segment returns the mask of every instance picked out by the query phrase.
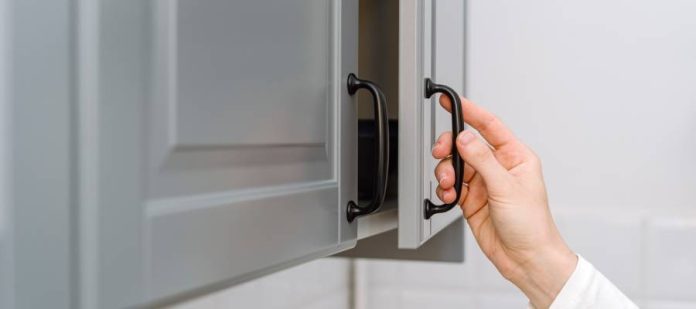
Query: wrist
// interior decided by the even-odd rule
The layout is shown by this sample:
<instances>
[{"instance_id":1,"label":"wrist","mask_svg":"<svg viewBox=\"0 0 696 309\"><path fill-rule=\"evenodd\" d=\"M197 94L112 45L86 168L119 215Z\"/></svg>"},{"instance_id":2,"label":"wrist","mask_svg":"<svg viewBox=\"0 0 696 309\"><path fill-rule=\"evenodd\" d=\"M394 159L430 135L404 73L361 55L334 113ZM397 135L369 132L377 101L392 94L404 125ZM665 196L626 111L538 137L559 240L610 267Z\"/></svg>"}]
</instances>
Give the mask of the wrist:
<instances>
[{"instance_id":1,"label":"wrist","mask_svg":"<svg viewBox=\"0 0 696 309\"><path fill-rule=\"evenodd\" d=\"M506 277L519 288L529 299L532 304L537 308L548 308L553 302L556 297L576 268L578 260L577 256L564 244L542 249L524 262L513 273Z\"/></svg>"}]
</instances>

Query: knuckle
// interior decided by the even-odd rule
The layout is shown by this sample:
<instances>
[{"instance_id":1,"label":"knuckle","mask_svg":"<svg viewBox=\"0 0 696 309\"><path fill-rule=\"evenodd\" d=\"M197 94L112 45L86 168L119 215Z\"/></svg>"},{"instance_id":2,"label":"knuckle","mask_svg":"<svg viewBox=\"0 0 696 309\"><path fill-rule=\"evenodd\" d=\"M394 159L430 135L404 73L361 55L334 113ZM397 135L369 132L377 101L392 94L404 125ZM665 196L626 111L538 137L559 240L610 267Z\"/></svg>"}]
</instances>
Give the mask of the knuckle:
<instances>
[{"instance_id":1,"label":"knuckle","mask_svg":"<svg viewBox=\"0 0 696 309\"><path fill-rule=\"evenodd\" d=\"M445 158L445 159L440 160L435 169L436 176L445 171L448 165L449 163L450 165L450 160L449 158Z\"/></svg>"},{"instance_id":2,"label":"knuckle","mask_svg":"<svg viewBox=\"0 0 696 309\"><path fill-rule=\"evenodd\" d=\"M482 132L486 131L493 127L494 127L498 124L500 120L494 115L490 114L491 115L487 115L481 122L480 126L479 131Z\"/></svg>"},{"instance_id":3,"label":"knuckle","mask_svg":"<svg viewBox=\"0 0 696 309\"><path fill-rule=\"evenodd\" d=\"M487 159L490 154L490 150L486 149L484 146L479 143L474 144L470 146L472 147L468 147L469 149L470 157L479 161Z\"/></svg>"},{"instance_id":4,"label":"knuckle","mask_svg":"<svg viewBox=\"0 0 696 309\"><path fill-rule=\"evenodd\" d=\"M439 138L438 139L439 142L444 145L449 147L450 143L451 145L452 136L451 132L446 132L442 134L441 134Z\"/></svg>"},{"instance_id":5,"label":"knuckle","mask_svg":"<svg viewBox=\"0 0 696 309\"><path fill-rule=\"evenodd\" d=\"M541 160L539 156L533 151L527 147L529 155L527 156L529 157L528 159L533 165L537 167L541 167Z\"/></svg>"},{"instance_id":6,"label":"knuckle","mask_svg":"<svg viewBox=\"0 0 696 309\"><path fill-rule=\"evenodd\" d=\"M536 166L541 167L541 163L542 164L540 159L537 155L533 155L531 159L531 160L534 164Z\"/></svg>"},{"instance_id":7,"label":"knuckle","mask_svg":"<svg viewBox=\"0 0 696 309\"><path fill-rule=\"evenodd\" d=\"M508 169L512 168L524 162L526 158L524 154L516 151L512 152L500 152L496 151L494 154L497 159Z\"/></svg>"},{"instance_id":8,"label":"knuckle","mask_svg":"<svg viewBox=\"0 0 696 309\"><path fill-rule=\"evenodd\" d=\"M447 203L451 203L455 198L454 190L450 189L446 191L443 198L440 200L442 200Z\"/></svg>"}]
</instances>

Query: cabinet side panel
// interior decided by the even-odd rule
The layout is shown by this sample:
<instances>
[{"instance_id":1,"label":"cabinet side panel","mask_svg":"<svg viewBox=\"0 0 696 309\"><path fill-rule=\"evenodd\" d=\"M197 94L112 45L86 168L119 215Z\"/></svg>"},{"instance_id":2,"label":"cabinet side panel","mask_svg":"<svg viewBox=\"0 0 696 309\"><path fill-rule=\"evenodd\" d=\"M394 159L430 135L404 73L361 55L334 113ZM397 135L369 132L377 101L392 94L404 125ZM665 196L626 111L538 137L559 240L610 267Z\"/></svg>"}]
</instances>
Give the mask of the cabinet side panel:
<instances>
[{"instance_id":1,"label":"cabinet side panel","mask_svg":"<svg viewBox=\"0 0 696 309\"><path fill-rule=\"evenodd\" d=\"M338 174L339 194L339 214L338 218L339 242L353 247L357 238L357 220L352 223L347 222L346 214L347 202L358 199L358 116L357 97L348 95L346 87L346 78L351 73L361 74L358 70L358 31L359 0L334 1L334 15L340 22L334 31L341 40L335 40L336 62L341 69L335 71L334 81L336 80L334 92L338 99L339 105L334 109L338 113L335 118L339 120L338 129L338 134L336 139L337 157L339 164Z\"/></svg>"},{"instance_id":2,"label":"cabinet side panel","mask_svg":"<svg viewBox=\"0 0 696 309\"><path fill-rule=\"evenodd\" d=\"M14 270L14 307L19 308L72 308L71 261L72 250L71 229L73 211L71 165L71 143L72 81L71 58L72 45L71 25L71 0L52 1L3 1L11 5L10 45L5 48L12 58L12 69L8 81L12 104L11 155L13 159L11 212L12 230L7 232L15 240L11 249Z\"/></svg>"},{"instance_id":3,"label":"cabinet side panel","mask_svg":"<svg viewBox=\"0 0 696 309\"><path fill-rule=\"evenodd\" d=\"M398 185L399 217L398 242L400 248L417 248L420 244L422 229L421 225L423 196L422 189L422 133L423 129L422 116L424 111L423 106L422 53L422 1L416 0L401 0L399 4L399 146L399 180Z\"/></svg>"},{"instance_id":4,"label":"cabinet side panel","mask_svg":"<svg viewBox=\"0 0 696 309\"><path fill-rule=\"evenodd\" d=\"M11 8L9 1L0 1L0 308L14 308L14 274L13 222L11 218L13 214L12 187L12 124L12 113L10 89L11 71L11 65L12 61L10 55L12 16L10 12Z\"/></svg>"}]
</instances>

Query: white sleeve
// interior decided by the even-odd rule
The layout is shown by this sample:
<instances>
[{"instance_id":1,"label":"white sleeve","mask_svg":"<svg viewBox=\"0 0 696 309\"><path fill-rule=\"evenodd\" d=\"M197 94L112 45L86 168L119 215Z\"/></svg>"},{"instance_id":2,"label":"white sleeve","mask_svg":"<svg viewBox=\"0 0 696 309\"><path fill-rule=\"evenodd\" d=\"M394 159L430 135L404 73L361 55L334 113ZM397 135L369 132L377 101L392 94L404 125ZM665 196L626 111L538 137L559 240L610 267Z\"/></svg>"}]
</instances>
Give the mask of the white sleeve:
<instances>
[{"instance_id":1,"label":"white sleeve","mask_svg":"<svg viewBox=\"0 0 696 309\"><path fill-rule=\"evenodd\" d=\"M574 271L549 308L555 309L592 308L638 308L632 301L625 296L622 292L587 261L578 255L578 263Z\"/></svg>"}]
</instances>

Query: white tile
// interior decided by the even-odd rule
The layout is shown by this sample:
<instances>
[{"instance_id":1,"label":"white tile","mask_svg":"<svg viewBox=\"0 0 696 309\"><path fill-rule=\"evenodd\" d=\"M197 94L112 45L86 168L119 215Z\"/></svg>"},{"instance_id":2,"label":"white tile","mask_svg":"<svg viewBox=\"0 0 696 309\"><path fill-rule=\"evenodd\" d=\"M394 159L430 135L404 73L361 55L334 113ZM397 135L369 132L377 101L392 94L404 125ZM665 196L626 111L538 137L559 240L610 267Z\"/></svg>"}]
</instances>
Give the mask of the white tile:
<instances>
[{"instance_id":1,"label":"white tile","mask_svg":"<svg viewBox=\"0 0 696 309\"><path fill-rule=\"evenodd\" d=\"M648 301L641 304L641 308L646 309L696 309L696 302L690 302L668 301Z\"/></svg>"},{"instance_id":2,"label":"white tile","mask_svg":"<svg viewBox=\"0 0 696 309\"><path fill-rule=\"evenodd\" d=\"M170 308L183 309L248 308L295 308L308 306L317 301L330 302L340 298L341 293L348 290L348 283L350 278L348 260L335 259L320 259L303 264L238 285L174 305ZM337 306L343 303L338 301Z\"/></svg>"},{"instance_id":3,"label":"white tile","mask_svg":"<svg viewBox=\"0 0 696 309\"><path fill-rule=\"evenodd\" d=\"M440 309L453 308L474 308L475 295L459 289L439 289L435 288L425 289L418 289L414 288L406 289L391 287L387 288L381 287L370 290L369 299L363 307L359 305L355 308L368 309L394 309L415 308L419 309L426 308L436 308Z\"/></svg>"},{"instance_id":4,"label":"white tile","mask_svg":"<svg viewBox=\"0 0 696 309\"><path fill-rule=\"evenodd\" d=\"M645 282L648 296L652 299L659 299L691 301L696 301L696 218L668 217L670 218L655 218L648 221L647 228L646 273Z\"/></svg>"},{"instance_id":5,"label":"white tile","mask_svg":"<svg viewBox=\"0 0 696 309\"><path fill-rule=\"evenodd\" d=\"M412 289L424 287L430 287L434 289L449 288L456 288L462 290L476 290L516 292L516 288L501 276L495 268L479 249L473 236L467 227L465 242L465 263L459 263L406 261L365 260L366 267L365 274L368 284L383 287L390 287L406 289Z\"/></svg>"},{"instance_id":6,"label":"white tile","mask_svg":"<svg viewBox=\"0 0 696 309\"><path fill-rule=\"evenodd\" d=\"M463 291L455 289L432 289L428 290L409 290L403 292L403 304L402 308L407 309L419 309L428 308L449 309L472 308L478 308L478 306L473 306L475 299L473 295L468 294Z\"/></svg>"},{"instance_id":7,"label":"white tile","mask_svg":"<svg viewBox=\"0 0 696 309\"><path fill-rule=\"evenodd\" d=\"M581 255L592 264L629 297L635 297L640 295L641 288L642 230L642 216L610 211L595 210L591 211L556 213L555 218L560 231L569 246L577 253Z\"/></svg>"},{"instance_id":8,"label":"white tile","mask_svg":"<svg viewBox=\"0 0 696 309\"><path fill-rule=\"evenodd\" d=\"M319 284L325 287L345 287L348 285L350 276L351 276L350 269L351 260L346 258L337 258L331 257L329 258L324 258L311 262L315 264L314 267L315 267L312 279Z\"/></svg>"},{"instance_id":9,"label":"white tile","mask_svg":"<svg viewBox=\"0 0 696 309\"><path fill-rule=\"evenodd\" d=\"M382 286L400 286L405 282L402 278L403 273L403 269L406 264L404 262L388 260L364 259L362 261L364 265L364 270L363 274L366 278L367 283Z\"/></svg>"},{"instance_id":10,"label":"white tile","mask_svg":"<svg viewBox=\"0 0 696 309\"><path fill-rule=\"evenodd\" d=\"M488 309L511 308L527 308L528 300L524 294L520 292L515 293L477 293L475 298L476 308L481 309Z\"/></svg>"},{"instance_id":11,"label":"white tile","mask_svg":"<svg viewBox=\"0 0 696 309\"><path fill-rule=\"evenodd\" d=\"M485 293L456 289L437 288L423 289L410 289L380 288L371 292L371 299L365 309L421 309L425 308L452 309L457 309L474 308L478 309L519 308L526 308L527 300L522 293L517 293L513 294L507 293Z\"/></svg>"},{"instance_id":12,"label":"white tile","mask_svg":"<svg viewBox=\"0 0 696 309\"><path fill-rule=\"evenodd\" d=\"M403 266L402 281L402 286L407 287L459 288L464 289L472 285L473 271L476 269L469 264L457 263L427 262L411 262Z\"/></svg>"},{"instance_id":13,"label":"white tile","mask_svg":"<svg viewBox=\"0 0 696 309\"><path fill-rule=\"evenodd\" d=\"M308 304L299 304L294 308L313 309L324 309L328 308L335 309L349 309L351 301L349 291L348 289L339 289L341 290L329 291L323 295L310 300Z\"/></svg>"},{"instance_id":14,"label":"white tile","mask_svg":"<svg viewBox=\"0 0 696 309\"><path fill-rule=\"evenodd\" d=\"M368 295L366 295L366 302L360 305L365 305L365 309L399 309L403 308L403 302L404 294L402 289L396 288L389 288L379 287L375 286L370 288Z\"/></svg>"}]
</instances>

